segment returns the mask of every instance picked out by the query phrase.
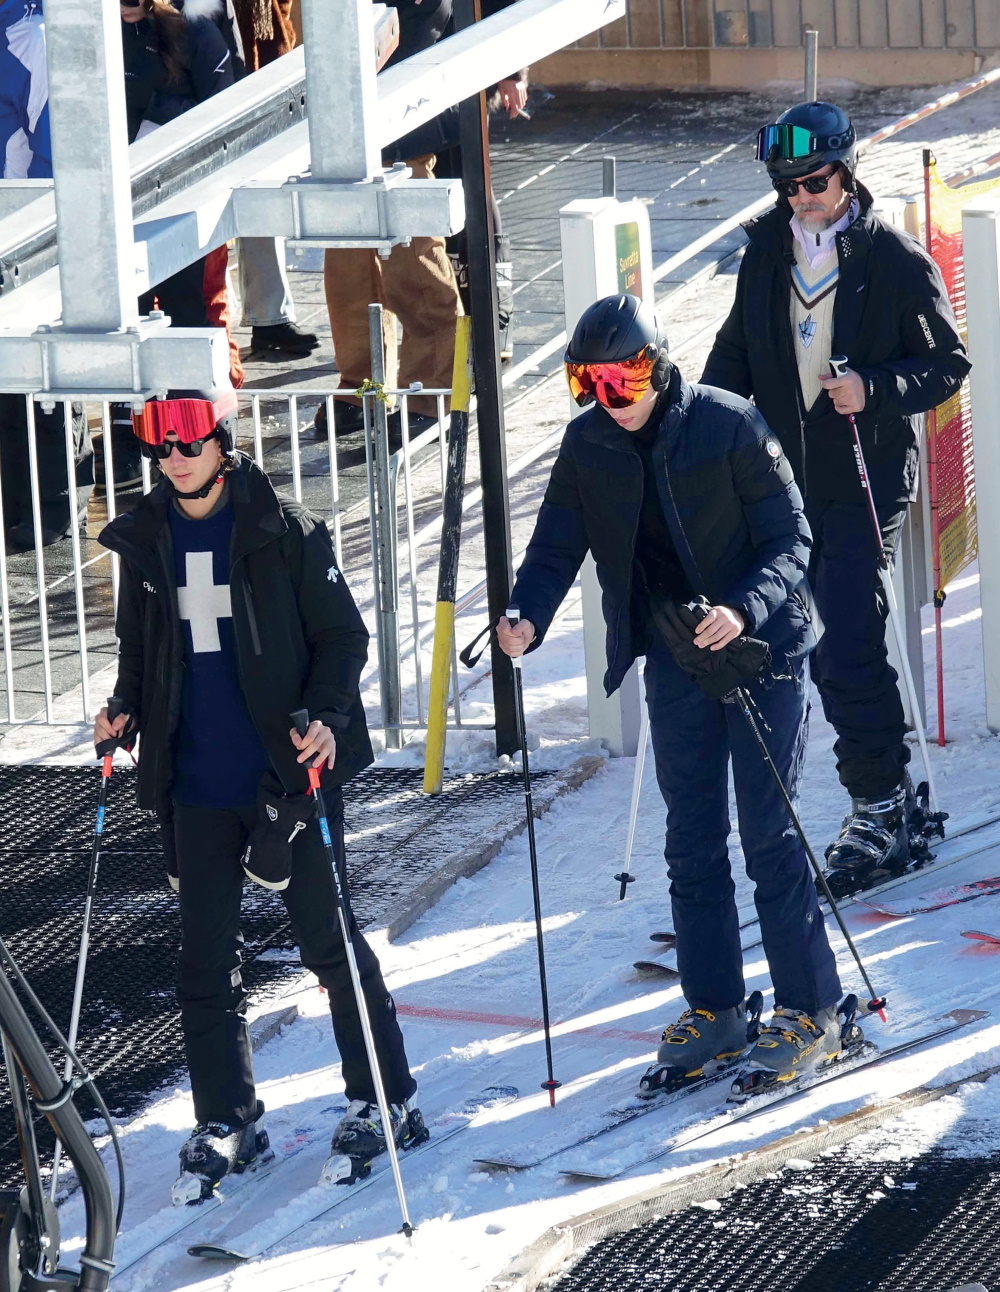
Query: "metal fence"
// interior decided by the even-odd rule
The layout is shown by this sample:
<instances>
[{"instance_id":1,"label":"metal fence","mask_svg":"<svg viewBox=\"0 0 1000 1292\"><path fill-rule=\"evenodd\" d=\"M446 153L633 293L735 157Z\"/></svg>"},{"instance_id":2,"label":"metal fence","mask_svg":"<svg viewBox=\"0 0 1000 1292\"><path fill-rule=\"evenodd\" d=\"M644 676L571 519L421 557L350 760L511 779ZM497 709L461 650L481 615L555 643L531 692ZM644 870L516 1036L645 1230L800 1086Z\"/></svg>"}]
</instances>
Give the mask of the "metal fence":
<instances>
[{"instance_id":1,"label":"metal fence","mask_svg":"<svg viewBox=\"0 0 1000 1292\"><path fill-rule=\"evenodd\" d=\"M384 730L387 747L399 747L404 731L422 728L425 718L424 653L431 645L437 552L447 460L446 434L448 389L386 389L376 380L369 390L332 389L289 392L280 388L241 390L238 446L268 472L274 485L327 520L335 551L372 634L375 648L361 685L371 725ZM0 554L0 607L3 681L0 722L56 724L88 720L113 683L115 654L114 619L119 583L118 559L96 542L100 529L137 498L114 485L115 470L110 404L84 405L92 437L99 439L107 487L90 498L84 525L62 542L45 547L37 543L34 552ZM40 478L35 403L26 399L30 489L34 517L40 517ZM336 401L360 398L364 412L363 432L339 440L334 432ZM437 401L437 424L411 436L409 401L416 393ZM72 407L66 403L64 421L66 461L70 479L75 478ZM399 437L391 447L387 409L394 402L399 410ZM463 725L455 659L452 700L454 725ZM373 348L381 355L381 309L373 306ZM314 415L323 405L329 430L325 439L314 431ZM153 480L148 460L142 459L142 490L147 493ZM484 590L480 584L463 600L466 608L479 600Z\"/></svg>"},{"instance_id":2,"label":"metal fence","mask_svg":"<svg viewBox=\"0 0 1000 1292\"><path fill-rule=\"evenodd\" d=\"M803 42L803 29L810 26L818 30L821 47L852 49L907 49L992 51L1000 48L1000 0L629 0L626 16L576 43L578 48L638 48L799 47Z\"/></svg>"}]
</instances>

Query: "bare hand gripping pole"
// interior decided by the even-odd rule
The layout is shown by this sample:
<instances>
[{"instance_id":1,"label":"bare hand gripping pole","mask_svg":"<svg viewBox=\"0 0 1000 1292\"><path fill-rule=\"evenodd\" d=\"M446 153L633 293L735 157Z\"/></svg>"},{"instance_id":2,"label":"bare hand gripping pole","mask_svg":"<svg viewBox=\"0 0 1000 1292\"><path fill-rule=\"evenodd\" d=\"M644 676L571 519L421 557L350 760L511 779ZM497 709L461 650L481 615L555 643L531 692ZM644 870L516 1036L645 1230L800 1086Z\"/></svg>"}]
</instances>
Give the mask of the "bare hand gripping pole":
<instances>
[{"instance_id":1,"label":"bare hand gripping pole","mask_svg":"<svg viewBox=\"0 0 1000 1292\"><path fill-rule=\"evenodd\" d=\"M854 454L860 482L865 496L877 549L880 577L886 594L889 610L888 616L901 665L912 716L925 770L930 806L935 815L940 811L921 712L908 655L889 562L884 549L881 529L872 493L855 414L846 414L852 429ZM829 361L831 373L836 378L843 378L849 366L848 357L834 354Z\"/></svg>"},{"instance_id":2,"label":"bare hand gripping pole","mask_svg":"<svg viewBox=\"0 0 1000 1292\"><path fill-rule=\"evenodd\" d=\"M554 1078L551 1041L551 1034L540 895L538 863L534 827L534 819L522 685L522 656L512 658L516 717L522 757L522 771L524 787L537 949L547 1071L547 1079L542 1084L542 1088L548 1091L551 1107L555 1105L555 1091L562 1083ZM519 607L509 606L505 612L510 625L516 625L520 618Z\"/></svg>"},{"instance_id":3,"label":"bare hand gripping pole","mask_svg":"<svg viewBox=\"0 0 1000 1292\"><path fill-rule=\"evenodd\" d=\"M334 877L340 931L343 941L377 1102L385 1134L386 1146L397 1194L402 1221L401 1231L409 1239L413 1234L400 1170L389 1105L386 1095L366 1001L351 937L347 902L328 823L323 795L320 784L320 768L310 764L307 769L310 789L314 798L320 830ZM290 713L290 719L300 737L305 737L309 724L308 710L303 709Z\"/></svg>"}]
</instances>

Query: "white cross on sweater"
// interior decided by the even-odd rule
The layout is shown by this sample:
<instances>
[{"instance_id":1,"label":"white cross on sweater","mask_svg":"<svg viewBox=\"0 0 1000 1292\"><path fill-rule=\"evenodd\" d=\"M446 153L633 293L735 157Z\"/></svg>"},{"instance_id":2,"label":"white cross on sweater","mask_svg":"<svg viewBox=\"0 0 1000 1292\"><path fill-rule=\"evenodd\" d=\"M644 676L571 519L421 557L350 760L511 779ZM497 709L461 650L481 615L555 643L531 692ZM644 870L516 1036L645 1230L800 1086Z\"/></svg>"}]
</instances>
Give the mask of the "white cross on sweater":
<instances>
[{"instance_id":1,"label":"white cross on sweater","mask_svg":"<svg viewBox=\"0 0 1000 1292\"><path fill-rule=\"evenodd\" d=\"M180 619L190 621L192 636L192 649L196 653L221 651L218 620L232 616L230 587L228 583L221 585L214 584L213 557L212 551L186 552L186 586L178 587L178 603Z\"/></svg>"}]
</instances>

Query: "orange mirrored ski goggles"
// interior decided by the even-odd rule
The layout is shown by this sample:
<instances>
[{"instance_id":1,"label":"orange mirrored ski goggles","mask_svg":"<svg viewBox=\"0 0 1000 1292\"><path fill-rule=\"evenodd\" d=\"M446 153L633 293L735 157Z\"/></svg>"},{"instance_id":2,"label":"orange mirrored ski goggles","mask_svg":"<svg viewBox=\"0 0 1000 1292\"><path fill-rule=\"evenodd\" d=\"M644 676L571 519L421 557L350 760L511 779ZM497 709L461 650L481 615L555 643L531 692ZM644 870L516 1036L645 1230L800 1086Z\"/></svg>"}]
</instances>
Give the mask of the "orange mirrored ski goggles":
<instances>
[{"instance_id":1,"label":"orange mirrored ski goggles","mask_svg":"<svg viewBox=\"0 0 1000 1292\"><path fill-rule=\"evenodd\" d=\"M235 392L227 391L215 401L193 398L168 399L147 402L141 412L132 414L135 435L144 443L154 446L163 444L168 434L175 433L180 443L189 444L210 436L220 421L237 413L237 400Z\"/></svg>"},{"instance_id":2,"label":"orange mirrored ski goggles","mask_svg":"<svg viewBox=\"0 0 1000 1292\"><path fill-rule=\"evenodd\" d=\"M592 397L606 407L621 409L637 404L649 389L656 358L655 347L647 346L634 358L604 363L575 363L566 356L565 363L568 383L572 397L577 404L583 406Z\"/></svg>"}]
</instances>

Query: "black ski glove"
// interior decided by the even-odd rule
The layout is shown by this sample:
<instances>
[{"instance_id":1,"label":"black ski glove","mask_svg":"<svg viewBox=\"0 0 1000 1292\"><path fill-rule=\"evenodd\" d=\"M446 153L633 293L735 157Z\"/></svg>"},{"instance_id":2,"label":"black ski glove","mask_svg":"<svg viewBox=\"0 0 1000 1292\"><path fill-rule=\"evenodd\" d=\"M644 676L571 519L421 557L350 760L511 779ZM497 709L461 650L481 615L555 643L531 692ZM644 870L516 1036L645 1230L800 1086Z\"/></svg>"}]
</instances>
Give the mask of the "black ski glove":
<instances>
[{"instance_id":1,"label":"black ski glove","mask_svg":"<svg viewBox=\"0 0 1000 1292\"><path fill-rule=\"evenodd\" d=\"M241 862L248 877L265 888L279 891L287 888L291 876L293 844L298 835L315 816L315 802L310 794L285 794L281 784L273 773L265 772L259 781L257 800L258 821L251 833Z\"/></svg>"},{"instance_id":2,"label":"black ski glove","mask_svg":"<svg viewBox=\"0 0 1000 1292\"><path fill-rule=\"evenodd\" d=\"M677 603L667 598L653 597L650 606L653 623L668 647L677 665L712 699L723 699L737 688L751 683L770 663L770 648L765 642L741 635L717 651L695 645L695 628L712 607L702 596L687 604Z\"/></svg>"}]
</instances>

